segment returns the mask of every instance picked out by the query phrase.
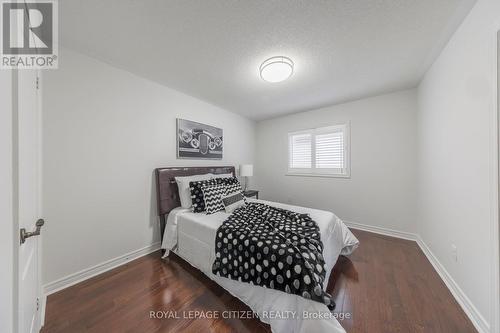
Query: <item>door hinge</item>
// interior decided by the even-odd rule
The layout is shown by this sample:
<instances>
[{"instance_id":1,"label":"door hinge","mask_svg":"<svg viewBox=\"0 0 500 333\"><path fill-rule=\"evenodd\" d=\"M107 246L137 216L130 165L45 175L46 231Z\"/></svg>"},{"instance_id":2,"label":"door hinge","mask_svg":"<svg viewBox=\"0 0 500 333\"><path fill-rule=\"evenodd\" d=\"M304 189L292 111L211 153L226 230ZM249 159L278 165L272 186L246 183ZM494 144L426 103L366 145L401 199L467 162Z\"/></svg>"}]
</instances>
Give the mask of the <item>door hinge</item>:
<instances>
[{"instance_id":1,"label":"door hinge","mask_svg":"<svg viewBox=\"0 0 500 333\"><path fill-rule=\"evenodd\" d=\"M36 80L36 88L38 91L39 87L39 78L37 75Z\"/></svg>"},{"instance_id":2,"label":"door hinge","mask_svg":"<svg viewBox=\"0 0 500 333\"><path fill-rule=\"evenodd\" d=\"M37 298L36 301L36 310L39 311L39 298Z\"/></svg>"}]
</instances>

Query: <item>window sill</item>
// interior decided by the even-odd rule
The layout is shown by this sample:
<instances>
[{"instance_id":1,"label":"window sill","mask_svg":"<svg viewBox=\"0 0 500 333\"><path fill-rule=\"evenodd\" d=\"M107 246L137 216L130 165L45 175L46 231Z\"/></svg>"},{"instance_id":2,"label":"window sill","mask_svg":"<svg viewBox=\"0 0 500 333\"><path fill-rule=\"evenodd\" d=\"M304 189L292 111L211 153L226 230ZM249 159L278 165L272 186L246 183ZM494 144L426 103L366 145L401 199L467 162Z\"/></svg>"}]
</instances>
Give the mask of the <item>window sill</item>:
<instances>
[{"instance_id":1,"label":"window sill","mask_svg":"<svg viewBox=\"0 0 500 333\"><path fill-rule=\"evenodd\" d=\"M311 177L330 178L350 178L350 174L344 174L346 175L340 174L327 174L307 173L295 173L289 172L284 175L286 176L292 176L307 177Z\"/></svg>"}]
</instances>

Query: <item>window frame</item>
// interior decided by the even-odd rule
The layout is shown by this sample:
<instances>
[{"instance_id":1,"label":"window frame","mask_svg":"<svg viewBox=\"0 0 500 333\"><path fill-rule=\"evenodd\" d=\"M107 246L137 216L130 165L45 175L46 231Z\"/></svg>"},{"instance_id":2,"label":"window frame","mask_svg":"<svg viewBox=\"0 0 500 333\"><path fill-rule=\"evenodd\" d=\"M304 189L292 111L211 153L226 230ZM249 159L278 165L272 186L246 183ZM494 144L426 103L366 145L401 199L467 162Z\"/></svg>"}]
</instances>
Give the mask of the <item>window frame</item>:
<instances>
[{"instance_id":1,"label":"window frame","mask_svg":"<svg viewBox=\"0 0 500 333\"><path fill-rule=\"evenodd\" d=\"M291 132L288 133L287 138L287 146L288 151L287 158L287 169L286 176L300 176L321 177L344 178L350 178L350 122L339 124ZM341 131L344 133L344 160L345 164L343 169L336 169L316 168L316 135L331 133ZM292 149L291 140L293 136L302 134L311 134L311 168L291 168Z\"/></svg>"}]
</instances>

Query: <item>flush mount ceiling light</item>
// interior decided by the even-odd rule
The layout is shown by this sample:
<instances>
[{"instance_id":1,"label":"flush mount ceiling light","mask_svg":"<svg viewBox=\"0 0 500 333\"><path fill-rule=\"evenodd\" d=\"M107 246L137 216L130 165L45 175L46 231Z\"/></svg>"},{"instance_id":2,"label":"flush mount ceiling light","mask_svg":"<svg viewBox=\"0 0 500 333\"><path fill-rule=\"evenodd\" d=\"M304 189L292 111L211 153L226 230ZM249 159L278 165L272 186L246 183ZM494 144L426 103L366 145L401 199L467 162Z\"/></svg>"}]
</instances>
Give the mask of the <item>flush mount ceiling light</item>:
<instances>
[{"instance_id":1,"label":"flush mount ceiling light","mask_svg":"<svg viewBox=\"0 0 500 333\"><path fill-rule=\"evenodd\" d=\"M283 81L289 78L293 74L294 64L290 58L282 56L276 56L268 59L263 62L260 67L260 75L262 79L268 82L275 83Z\"/></svg>"}]
</instances>

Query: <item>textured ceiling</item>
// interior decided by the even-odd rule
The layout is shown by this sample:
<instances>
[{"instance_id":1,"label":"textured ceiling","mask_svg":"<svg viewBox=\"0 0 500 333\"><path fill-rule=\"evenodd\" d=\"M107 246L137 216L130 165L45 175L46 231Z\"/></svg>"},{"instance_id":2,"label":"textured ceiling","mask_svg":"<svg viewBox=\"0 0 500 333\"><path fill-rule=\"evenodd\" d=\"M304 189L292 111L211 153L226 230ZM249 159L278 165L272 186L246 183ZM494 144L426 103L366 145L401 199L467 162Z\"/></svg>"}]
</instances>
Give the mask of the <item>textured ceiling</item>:
<instances>
[{"instance_id":1,"label":"textured ceiling","mask_svg":"<svg viewBox=\"0 0 500 333\"><path fill-rule=\"evenodd\" d=\"M474 0L312 0L305 1L263 0L242 1L230 0L180 0L176 1L156 0L64 0L59 2L61 44L65 46L141 76L250 118L258 120L315 108L415 86L461 21L473 6ZM274 55L286 55L295 62L295 73L288 81L275 84L265 82L259 77L258 68L262 61Z\"/></svg>"}]
</instances>

